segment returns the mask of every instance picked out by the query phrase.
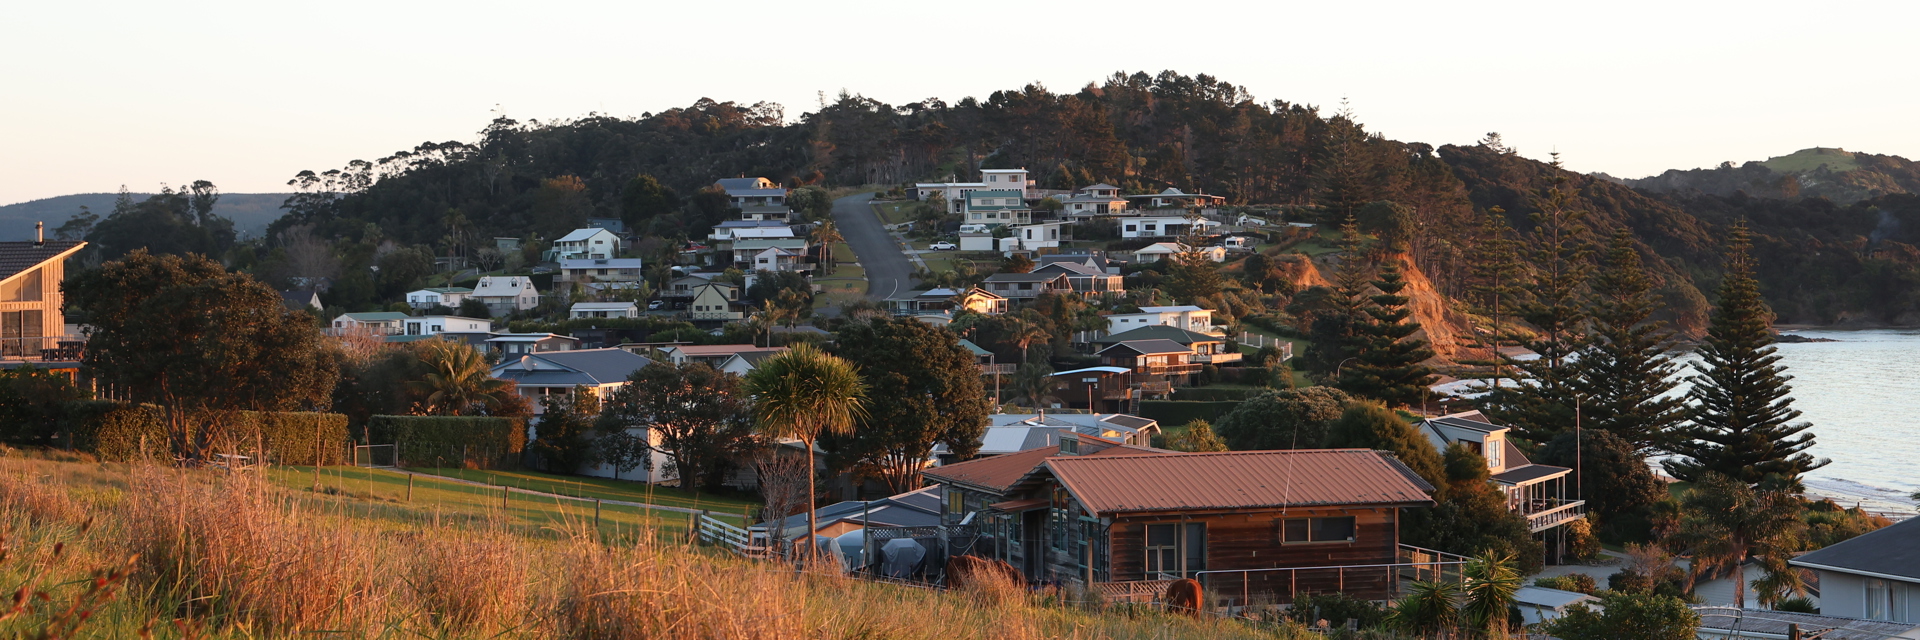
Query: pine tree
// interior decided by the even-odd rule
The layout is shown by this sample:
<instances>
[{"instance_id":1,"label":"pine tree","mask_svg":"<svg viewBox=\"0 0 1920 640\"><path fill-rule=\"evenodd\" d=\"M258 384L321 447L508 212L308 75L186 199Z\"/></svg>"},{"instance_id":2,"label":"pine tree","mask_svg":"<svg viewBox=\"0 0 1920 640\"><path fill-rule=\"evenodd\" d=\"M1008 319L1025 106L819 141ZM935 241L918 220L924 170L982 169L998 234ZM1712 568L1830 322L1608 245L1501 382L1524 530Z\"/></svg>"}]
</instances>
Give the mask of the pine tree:
<instances>
[{"instance_id":1,"label":"pine tree","mask_svg":"<svg viewBox=\"0 0 1920 640\"><path fill-rule=\"evenodd\" d=\"M1343 369L1337 385L1348 393L1380 400L1394 406L1413 404L1425 398L1433 378L1432 369L1421 363L1435 355L1426 340L1410 338L1422 325L1411 320L1412 312L1408 305L1410 298L1401 294L1406 286L1398 261L1388 262L1372 285L1379 293L1368 298L1371 304L1364 309L1366 319L1354 325L1356 347L1353 364Z\"/></svg>"},{"instance_id":2,"label":"pine tree","mask_svg":"<svg viewBox=\"0 0 1920 640\"><path fill-rule=\"evenodd\" d=\"M1694 365L1700 375L1693 376L1687 425L1671 449L1681 457L1664 463L1669 473L1682 480L1696 481L1713 472L1753 485L1771 477L1788 481L1830 462L1805 453L1815 442L1808 423L1791 423L1801 412L1792 408L1791 390L1771 330L1772 312L1763 299L1753 273L1749 235L1744 223L1736 223L1729 231L1724 277L1705 343L1700 349L1701 362Z\"/></svg>"},{"instance_id":3,"label":"pine tree","mask_svg":"<svg viewBox=\"0 0 1920 640\"><path fill-rule=\"evenodd\" d=\"M1586 241L1585 212L1576 208L1566 174L1557 170L1560 161L1555 156L1552 183L1529 200L1536 210L1529 218L1533 222L1529 302L1520 308L1520 316L1540 332L1535 337L1520 344L1539 357L1523 361L1500 355L1501 362L1515 370L1516 387L1495 390L1487 399L1487 409L1522 436L1539 444L1574 426L1583 401L1574 385L1577 370L1571 357L1584 344L1585 292L1592 268L1590 244Z\"/></svg>"},{"instance_id":4,"label":"pine tree","mask_svg":"<svg viewBox=\"0 0 1920 640\"><path fill-rule=\"evenodd\" d=\"M1672 335L1663 322L1650 319L1656 307L1650 278L1645 273L1631 233L1623 229L1615 232L1602 269L1596 278L1590 310L1593 332L1578 361L1577 391L1584 400L1582 418L1586 429L1607 431L1633 446L1642 455L1666 447L1668 438L1684 421L1684 400L1666 396L1676 385L1672 380L1678 368L1665 354L1672 345Z\"/></svg>"},{"instance_id":5,"label":"pine tree","mask_svg":"<svg viewBox=\"0 0 1920 640\"><path fill-rule=\"evenodd\" d=\"M1519 246L1501 208L1493 207L1484 216L1472 254L1471 284L1469 290L1480 309L1491 321L1491 331L1479 342L1491 352L1490 360L1495 363L1494 378L1502 377L1499 349L1507 340L1500 320L1524 295L1523 283L1527 273L1520 255Z\"/></svg>"}]
</instances>

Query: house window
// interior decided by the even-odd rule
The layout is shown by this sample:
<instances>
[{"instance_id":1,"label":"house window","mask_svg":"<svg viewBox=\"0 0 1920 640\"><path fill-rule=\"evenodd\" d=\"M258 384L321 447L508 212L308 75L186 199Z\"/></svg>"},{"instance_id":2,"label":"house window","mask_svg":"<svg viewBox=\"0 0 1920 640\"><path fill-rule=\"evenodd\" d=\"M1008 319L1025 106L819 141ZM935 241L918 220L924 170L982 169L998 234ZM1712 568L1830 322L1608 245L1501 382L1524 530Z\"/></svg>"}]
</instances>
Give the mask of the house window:
<instances>
[{"instance_id":1,"label":"house window","mask_svg":"<svg viewBox=\"0 0 1920 640\"><path fill-rule=\"evenodd\" d=\"M14 302L37 301L42 301L42 281L40 269L34 269L0 286L0 301Z\"/></svg>"},{"instance_id":2,"label":"house window","mask_svg":"<svg viewBox=\"0 0 1920 640\"><path fill-rule=\"evenodd\" d=\"M1351 516L1287 519L1282 521L1282 544L1333 542L1352 542L1355 537L1355 518Z\"/></svg>"},{"instance_id":3,"label":"house window","mask_svg":"<svg viewBox=\"0 0 1920 640\"><path fill-rule=\"evenodd\" d=\"M1130 232L1135 232L1138 230L1136 225L1130 224L1125 226L1125 231Z\"/></svg>"},{"instance_id":4,"label":"house window","mask_svg":"<svg viewBox=\"0 0 1920 640\"><path fill-rule=\"evenodd\" d=\"M1868 619L1901 622L1910 622L1914 620L1911 600L1915 590L1912 585L1903 582L1880 579L1867 579L1865 587L1866 593L1864 617Z\"/></svg>"},{"instance_id":5,"label":"house window","mask_svg":"<svg viewBox=\"0 0 1920 640\"><path fill-rule=\"evenodd\" d=\"M1503 448L1496 442L1491 444L1486 450L1486 459L1490 469L1496 469L1501 467Z\"/></svg>"},{"instance_id":6,"label":"house window","mask_svg":"<svg viewBox=\"0 0 1920 640\"><path fill-rule=\"evenodd\" d=\"M964 513L964 509L963 494L958 490L950 488L946 492L947 511L949 514L958 515Z\"/></svg>"},{"instance_id":7,"label":"house window","mask_svg":"<svg viewBox=\"0 0 1920 640\"><path fill-rule=\"evenodd\" d=\"M1205 523L1169 523L1147 525L1146 530L1146 579L1156 579L1160 573L1190 578L1196 572L1206 570L1205 535Z\"/></svg>"}]
</instances>

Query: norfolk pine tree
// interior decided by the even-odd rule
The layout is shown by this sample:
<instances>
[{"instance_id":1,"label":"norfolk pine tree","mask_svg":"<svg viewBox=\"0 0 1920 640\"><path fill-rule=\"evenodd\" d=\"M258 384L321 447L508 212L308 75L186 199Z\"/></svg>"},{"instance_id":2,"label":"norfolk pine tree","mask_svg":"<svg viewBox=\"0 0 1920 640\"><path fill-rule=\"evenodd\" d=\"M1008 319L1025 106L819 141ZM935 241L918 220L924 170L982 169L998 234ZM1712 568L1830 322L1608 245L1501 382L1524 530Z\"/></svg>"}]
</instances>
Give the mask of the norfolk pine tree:
<instances>
[{"instance_id":1,"label":"norfolk pine tree","mask_svg":"<svg viewBox=\"0 0 1920 640\"><path fill-rule=\"evenodd\" d=\"M1678 368L1665 353L1672 345L1672 334L1661 321L1651 319L1656 304L1650 279L1643 270L1641 258L1627 229L1616 230L1603 266L1593 285L1592 334L1579 359L1576 387L1583 400L1584 428L1607 431L1633 446L1642 455L1664 448L1672 433L1685 422L1684 400L1665 396L1676 386L1672 380Z\"/></svg>"},{"instance_id":2,"label":"norfolk pine tree","mask_svg":"<svg viewBox=\"0 0 1920 640\"><path fill-rule=\"evenodd\" d=\"M1714 472L1753 486L1771 476L1790 480L1830 462L1805 453L1815 442L1808 423L1791 423L1802 413L1791 407L1789 376L1784 375L1770 326L1773 315L1761 295L1753 273L1749 234L1743 222L1729 229L1725 271L1716 308L1693 377L1688 422L1670 449L1681 457L1664 463L1669 473L1682 480L1696 481Z\"/></svg>"},{"instance_id":3,"label":"norfolk pine tree","mask_svg":"<svg viewBox=\"0 0 1920 640\"><path fill-rule=\"evenodd\" d=\"M1412 312L1408 305L1410 298L1400 294L1407 287L1397 260L1390 260L1371 284L1379 293L1368 298L1371 304L1364 309L1367 318L1354 326L1355 347L1354 363L1342 370L1337 386L1352 394L1380 400L1392 406L1403 406L1418 402L1425 398L1433 378L1431 368L1420 363L1435 356L1427 340L1411 338L1420 328L1420 323L1410 321Z\"/></svg>"},{"instance_id":4,"label":"norfolk pine tree","mask_svg":"<svg viewBox=\"0 0 1920 640\"><path fill-rule=\"evenodd\" d=\"M1584 402L1574 385L1577 372L1571 357L1583 344L1586 306L1585 292L1592 269L1588 232L1582 222L1587 212L1575 208L1565 172L1555 172L1551 185L1530 200L1536 211L1529 216L1533 223L1531 300L1520 308L1521 317L1540 331L1537 337L1520 343L1539 358L1523 361L1496 355L1500 363L1517 370L1517 387L1495 390L1486 401L1493 413L1527 439L1540 444L1574 425ZM1554 167L1560 166L1556 155Z\"/></svg>"}]
</instances>

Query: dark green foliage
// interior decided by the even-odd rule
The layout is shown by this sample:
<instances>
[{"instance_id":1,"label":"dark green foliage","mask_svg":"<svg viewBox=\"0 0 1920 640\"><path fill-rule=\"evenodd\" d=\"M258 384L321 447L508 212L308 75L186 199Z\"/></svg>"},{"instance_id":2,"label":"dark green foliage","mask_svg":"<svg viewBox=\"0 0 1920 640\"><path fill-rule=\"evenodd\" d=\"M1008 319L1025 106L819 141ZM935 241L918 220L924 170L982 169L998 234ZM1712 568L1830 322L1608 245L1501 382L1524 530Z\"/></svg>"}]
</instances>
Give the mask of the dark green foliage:
<instances>
[{"instance_id":1,"label":"dark green foliage","mask_svg":"<svg viewBox=\"0 0 1920 640\"><path fill-rule=\"evenodd\" d=\"M218 452L263 457L273 463L293 465L339 464L345 461L352 441L347 435L347 417L339 414L300 412L262 412L240 411L226 417L223 426L225 436L219 443ZM70 430L74 449L95 453L104 460L115 461L149 460L158 462L171 460L165 412L160 407L104 401L76 401L68 404L64 411L63 429Z\"/></svg>"},{"instance_id":2,"label":"dark green foliage","mask_svg":"<svg viewBox=\"0 0 1920 640\"><path fill-rule=\"evenodd\" d=\"M326 407L338 376L336 351L326 347L311 314L286 312L279 293L244 274L227 272L219 263L197 256L159 256L136 250L121 260L71 276L63 288L71 305L84 310L92 327L83 362L101 384L112 386L121 396L134 402L157 404L166 407L174 451L191 458L205 458L224 436L224 417L238 410L288 411Z\"/></svg>"},{"instance_id":3,"label":"dark green foliage","mask_svg":"<svg viewBox=\"0 0 1920 640\"><path fill-rule=\"evenodd\" d=\"M1633 445L1607 431L1584 431L1578 435L1580 456L1575 455L1576 434L1570 431L1561 434L1540 449L1533 461L1543 464L1581 469L1578 484L1569 479L1569 498L1586 499L1588 511L1596 515L1601 527L1596 533L1604 540L1617 543L1650 541L1654 505L1668 497L1666 485L1657 479ZM1584 495L1574 496L1577 487L1583 487Z\"/></svg>"},{"instance_id":4,"label":"dark green foliage","mask_svg":"<svg viewBox=\"0 0 1920 640\"><path fill-rule=\"evenodd\" d=\"M1155 420L1163 424L1183 424L1195 419L1207 420L1216 423L1245 403L1238 401L1186 401L1164 400L1144 400L1139 403L1138 415Z\"/></svg>"},{"instance_id":5,"label":"dark green foliage","mask_svg":"<svg viewBox=\"0 0 1920 640\"><path fill-rule=\"evenodd\" d=\"M211 182L201 180L178 192L169 187L137 204L124 191L110 214L93 226L86 235L87 241L97 247L103 257L114 259L143 248L154 254L184 255L191 253L220 256L233 246L235 235L232 221L210 213L221 194Z\"/></svg>"},{"instance_id":6,"label":"dark green foliage","mask_svg":"<svg viewBox=\"0 0 1920 640\"><path fill-rule=\"evenodd\" d=\"M1581 419L1585 430L1610 432L1643 454L1664 446L1684 419L1684 400L1666 396L1676 384L1671 381L1678 368L1665 353L1672 345L1671 333L1662 322L1652 318L1657 304L1651 294L1653 285L1642 269L1641 258L1628 231L1618 230L1594 285L1594 298L1590 313L1594 321L1592 337L1580 354L1576 390L1583 400Z\"/></svg>"},{"instance_id":7,"label":"dark green foliage","mask_svg":"<svg viewBox=\"0 0 1920 640\"><path fill-rule=\"evenodd\" d=\"M1583 573L1572 573L1549 578L1539 578L1534 581L1535 585L1543 587L1592 595L1598 588L1596 581L1591 575Z\"/></svg>"},{"instance_id":8,"label":"dark green foliage","mask_svg":"<svg viewBox=\"0 0 1920 640\"><path fill-rule=\"evenodd\" d=\"M1238 401L1252 398L1267 392L1261 389L1244 389L1200 387L1180 387L1174 389L1173 397L1183 401Z\"/></svg>"},{"instance_id":9,"label":"dark green foliage","mask_svg":"<svg viewBox=\"0 0 1920 640\"><path fill-rule=\"evenodd\" d=\"M1820 614L1820 607L1808 597L1796 597L1783 600L1774 604L1773 610L1778 611L1813 614Z\"/></svg>"},{"instance_id":10,"label":"dark green foliage","mask_svg":"<svg viewBox=\"0 0 1920 640\"><path fill-rule=\"evenodd\" d=\"M630 375L628 384L612 392L604 403L598 427L600 439L617 441L636 429L646 429L657 444L650 445L668 456L670 468L666 470L681 480L681 487L696 491L717 489L732 464L761 443L753 437L748 400L740 389L740 378L702 363L691 362L677 365L656 361Z\"/></svg>"},{"instance_id":11,"label":"dark green foliage","mask_svg":"<svg viewBox=\"0 0 1920 640\"><path fill-rule=\"evenodd\" d=\"M1336 389L1315 386L1301 389L1289 389L1267 393L1245 401L1217 421L1217 434L1233 450L1267 450L1320 448L1325 440L1329 425L1341 417L1344 406L1350 399L1348 395Z\"/></svg>"},{"instance_id":12,"label":"dark green foliage","mask_svg":"<svg viewBox=\"0 0 1920 640\"><path fill-rule=\"evenodd\" d=\"M1355 620L1359 629L1369 629L1379 626L1387 617L1387 610L1374 602L1358 598L1339 591L1329 591L1305 594L1294 599L1286 614L1287 618L1312 627L1320 620L1326 620L1332 628L1344 628L1348 620Z\"/></svg>"},{"instance_id":13,"label":"dark green foliage","mask_svg":"<svg viewBox=\"0 0 1920 640\"><path fill-rule=\"evenodd\" d=\"M1219 264L1213 261L1209 254L1197 251L1175 254L1171 264L1171 279L1168 284L1168 291L1179 301L1190 304L1219 294L1225 285L1225 280L1219 269Z\"/></svg>"},{"instance_id":14,"label":"dark green foliage","mask_svg":"<svg viewBox=\"0 0 1920 640\"><path fill-rule=\"evenodd\" d=\"M1354 215L1361 230L1378 238L1386 250L1393 252L1407 251L1415 234L1415 212L1413 208L1390 201L1375 201L1360 207Z\"/></svg>"},{"instance_id":15,"label":"dark green foliage","mask_svg":"<svg viewBox=\"0 0 1920 640\"><path fill-rule=\"evenodd\" d=\"M1435 487L1437 492L1436 498L1444 497L1448 484L1440 453L1435 450L1430 440L1394 412L1378 404L1369 402L1352 402L1347 405L1339 417L1328 429L1324 443L1325 448L1361 448L1379 451L1391 451L1397 459Z\"/></svg>"},{"instance_id":16,"label":"dark green foliage","mask_svg":"<svg viewBox=\"0 0 1920 640\"><path fill-rule=\"evenodd\" d=\"M396 444L400 462L404 465L441 467L473 464L488 468L509 468L518 465L520 454L528 443L525 419L482 416L428 416L374 415L367 422L372 444Z\"/></svg>"},{"instance_id":17,"label":"dark green foliage","mask_svg":"<svg viewBox=\"0 0 1920 640\"><path fill-rule=\"evenodd\" d=\"M539 455L544 470L550 473L573 474L599 462L598 452L593 442L594 423L600 404L591 391L584 388L576 388L570 393L544 396L542 403L543 411L534 424L535 439L527 445L531 450Z\"/></svg>"},{"instance_id":18,"label":"dark green foliage","mask_svg":"<svg viewBox=\"0 0 1920 640\"><path fill-rule=\"evenodd\" d=\"M1806 525L1800 518L1802 507L1797 497L1782 491L1757 491L1739 480L1715 473L1708 472L1681 497L1683 515L1677 531L1661 542L1668 548L1691 555L1691 569L1696 575L1716 571L1730 571L1735 584L1734 607L1745 607L1744 565L1749 559L1758 558L1763 564L1785 568L1787 560L1803 538ZM1760 580L1757 588L1762 604L1784 598L1782 591L1803 592L1796 571L1780 571L1768 577L1788 579L1792 581Z\"/></svg>"},{"instance_id":19,"label":"dark green foliage","mask_svg":"<svg viewBox=\"0 0 1920 640\"><path fill-rule=\"evenodd\" d=\"M1614 591L1602 594L1602 611L1597 613L1584 604L1576 605L1564 616L1545 625L1542 631L1563 640L1615 640L1627 638L1638 640L1694 640L1700 624L1700 616L1682 600L1673 596L1647 593Z\"/></svg>"},{"instance_id":20,"label":"dark green foliage","mask_svg":"<svg viewBox=\"0 0 1920 640\"><path fill-rule=\"evenodd\" d=\"M826 220L830 218L832 211L833 200L830 194L824 189L817 186L804 186L792 191L789 195L787 201L790 208L798 213L807 220L816 221Z\"/></svg>"},{"instance_id":21,"label":"dark green foliage","mask_svg":"<svg viewBox=\"0 0 1920 640\"><path fill-rule=\"evenodd\" d=\"M1166 438L1164 447L1175 451L1194 452L1220 452L1229 450L1226 444L1214 432L1208 421L1196 419L1185 424L1179 434Z\"/></svg>"},{"instance_id":22,"label":"dark green foliage","mask_svg":"<svg viewBox=\"0 0 1920 640\"><path fill-rule=\"evenodd\" d=\"M75 386L68 374L26 366L0 370L0 440L13 445L50 446L63 443L55 442L60 433L65 411L70 403L86 399L89 395L86 391Z\"/></svg>"},{"instance_id":23,"label":"dark green foliage","mask_svg":"<svg viewBox=\"0 0 1920 640\"><path fill-rule=\"evenodd\" d=\"M1456 443L1447 449L1442 462L1446 477L1444 496L1433 508L1412 514L1402 535L1409 544L1465 555L1489 553L1509 554L1514 558L1523 574L1535 572L1543 563L1545 546L1530 534L1524 517L1509 510L1505 496L1488 480L1490 476L1485 458Z\"/></svg>"},{"instance_id":24,"label":"dark green foliage","mask_svg":"<svg viewBox=\"0 0 1920 640\"><path fill-rule=\"evenodd\" d=\"M1822 500L1809 504L1803 518L1808 525L1803 546L1806 550L1820 549L1890 525L1891 521L1884 517L1868 513L1858 508L1844 508L1830 500Z\"/></svg>"},{"instance_id":25,"label":"dark green foliage","mask_svg":"<svg viewBox=\"0 0 1920 640\"><path fill-rule=\"evenodd\" d=\"M835 453L830 465L840 469L855 469L863 475L883 481L896 492L921 487L919 471L935 445L944 444L960 459L970 458L978 449L990 408L975 359L953 332L912 319L876 318L864 323L852 323L839 331L833 353L855 366L866 387L866 411L852 435L826 437L824 447Z\"/></svg>"},{"instance_id":26,"label":"dark green foliage","mask_svg":"<svg viewBox=\"0 0 1920 640\"><path fill-rule=\"evenodd\" d=\"M1704 345L1698 350L1702 360L1688 397L1693 404L1688 413L1689 424L1671 450L1683 457L1666 463L1667 470L1678 479L1693 481L1710 474L1724 475L1752 485L1772 476L1792 480L1829 462L1804 453L1815 444L1810 423L1792 423L1801 413L1791 407L1791 390L1773 340L1771 311L1761 297L1754 277L1746 227L1737 224L1729 233L1726 267L1718 304Z\"/></svg>"},{"instance_id":27,"label":"dark green foliage","mask_svg":"<svg viewBox=\"0 0 1920 640\"><path fill-rule=\"evenodd\" d=\"M483 302L476 298L470 297L463 299L457 311L457 315L461 317L480 319L487 319L491 318L491 309Z\"/></svg>"},{"instance_id":28,"label":"dark green foliage","mask_svg":"<svg viewBox=\"0 0 1920 640\"><path fill-rule=\"evenodd\" d=\"M680 207L679 197L672 188L662 184L653 176L643 173L629 179L622 189L620 207L621 217L629 228L638 229L642 228L659 216L671 213Z\"/></svg>"},{"instance_id":29,"label":"dark green foliage","mask_svg":"<svg viewBox=\"0 0 1920 640\"><path fill-rule=\"evenodd\" d=\"M1410 298L1400 294L1406 287L1398 260L1387 262L1371 285L1379 293L1369 297L1370 305L1364 309L1365 319L1353 327L1353 361L1340 369L1336 385L1353 395L1379 400L1395 407L1420 403L1430 393L1427 387L1433 380L1432 369L1422 363L1435 355L1426 340L1411 337L1420 330L1420 324L1411 320L1412 310L1407 306Z\"/></svg>"}]
</instances>

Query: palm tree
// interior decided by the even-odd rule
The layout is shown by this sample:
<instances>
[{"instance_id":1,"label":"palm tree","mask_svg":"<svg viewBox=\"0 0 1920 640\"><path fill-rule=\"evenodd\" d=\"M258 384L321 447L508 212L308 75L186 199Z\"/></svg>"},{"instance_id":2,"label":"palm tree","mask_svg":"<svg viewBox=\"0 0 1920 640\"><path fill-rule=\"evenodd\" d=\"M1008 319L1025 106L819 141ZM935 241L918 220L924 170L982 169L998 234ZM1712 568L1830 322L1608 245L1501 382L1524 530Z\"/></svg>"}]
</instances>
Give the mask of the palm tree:
<instances>
[{"instance_id":1,"label":"palm tree","mask_svg":"<svg viewBox=\"0 0 1920 640\"><path fill-rule=\"evenodd\" d=\"M813 548L811 537L817 526L813 445L822 433L849 434L854 430L857 420L864 415L865 387L853 365L845 360L825 353L808 344L803 343L765 360L744 378L743 389L753 398L757 429L767 436L792 438L801 441L807 455L807 549L810 554Z\"/></svg>"},{"instance_id":2,"label":"palm tree","mask_svg":"<svg viewBox=\"0 0 1920 640\"><path fill-rule=\"evenodd\" d=\"M1744 577L1744 564L1750 557L1787 554L1806 526L1799 518L1800 506L1793 496L1781 491L1758 491L1737 480L1718 474L1709 473L1682 498L1683 515L1679 528L1670 539L1670 547L1690 550L1693 556L1690 579L1706 572L1731 571L1734 582L1734 607L1744 607L1747 583ZM1763 585L1769 600L1784 588L1797 591L1799 586L1784 584L1784 578Z\"/></svg>"},{"instance_id":3,"label":"palm tree","mask_svg":"<svg viewBox=\"0 0 1920 640\"><path fill-rule=\"evenodd\" d=\"M1460 596L1458 584L1440 579L1434 582L1415 581L1410 586L1409 593L1394 605L1389 615L1389 619L1392 625L1402 630L1422 637L1439 638L1444 637L1458 627L1461 618L1457 606Z\"/></svg>"},{"instance_id":4,"label":"palm tree","mask_svg":"<svg viewBox=\"0 0 1920 640\"><path fill-rule=\"evenodd\" d=\"M834 243L842 242L846 239L839 233L831 220L822 220L815 225L811 235L812 242L821 247L821 258L824 270L828 274L833 274L837 266L833 254Z\"/></svg>"},{"instance_id":5,"label":"palm tree","mask_svg":"<svg viewBox=\"0 0 1920 640\"><path fill-rule=\"evenodd\" d=\"M1462 569L1464 602L1462 608L1465 620L1472 628L1492 636L1495 629L1505 629L1508 624L1508 612L1523 581L1513 567L1512 556L1504 553L1488 552L1467 561Z\"/></svg>"},{"instance_id":6,"label":"palm tree","mask_svg":"<svg viewBox=\"0 0 1920 640\"><path fill-rule=\"evenodd\" d=\"M440 415L458 415L477 404L492 408L497 407L514 389L513 382L492 378L487 362L477 350L467 345L436 338L420 343L419 359L428 366L429 372L423 379L405 383L409 390L426 396L425 404L432 413Z\"/></svg>"},{"instance_id":7,"label":"palm tree","mask_svg":"<svg viewBox=\"0 0 1920 640\"><path fill-rule=\"evenodd\" d=\"M1029 404L1037 408L1053 387L1053 370L1044 363L1024 363L1014 374L1011 383L1012 388L1026 397Z\"/></svg>"},{"instance_id":8,"label":"palm tree","mask_svg":"<svg viewBox=\"0 0 1920 640\"><path fill-rule=\"evenodd\" d=\"M1006 326L1008 333L1007 340L1014 343L1022 350L1022 364L1027 363L1030 355L1029 350L1030 345L1037 341L1050 340L1052 336L1041 322L1045 320L1037 313L1028 308L1020 317L1010 318Z\"/></svg>"}]
</instances>

